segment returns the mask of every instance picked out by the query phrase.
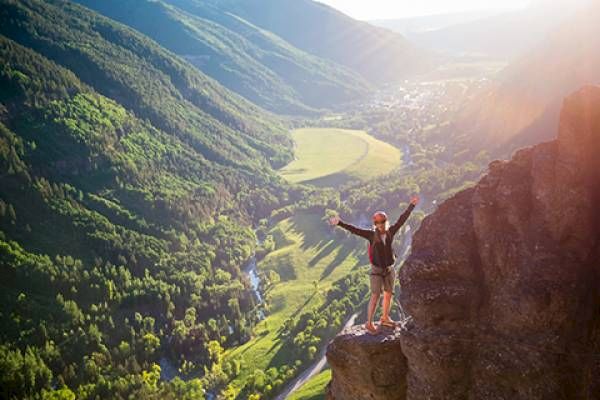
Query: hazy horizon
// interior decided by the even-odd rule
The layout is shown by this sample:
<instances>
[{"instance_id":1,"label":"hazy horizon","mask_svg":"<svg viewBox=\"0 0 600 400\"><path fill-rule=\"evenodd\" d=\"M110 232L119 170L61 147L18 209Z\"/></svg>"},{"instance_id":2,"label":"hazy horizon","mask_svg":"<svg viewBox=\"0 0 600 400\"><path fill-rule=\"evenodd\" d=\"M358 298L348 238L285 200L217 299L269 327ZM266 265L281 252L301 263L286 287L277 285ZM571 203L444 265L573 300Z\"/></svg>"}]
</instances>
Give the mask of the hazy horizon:
<instances>
[{"instance_id":1,"label":"hazy horizon","mask_svg":"<svg viewBox=\"0 0 600 400\"><path fill-rule=\"evenodd\" d=\"M441 0L427 0L417 3L404 0L392 2L384 0L373 0L367 3L359 0L316 0L322 3L326 4L358 20L366 20L397 19L432 16L437 15L466 13L482 11L497 11L499 12L523 8L530 4L532 0L514 0L498 1L498 0L483 2L475 0L464 0L449 2Z\"/></svg>"}]
</instances>

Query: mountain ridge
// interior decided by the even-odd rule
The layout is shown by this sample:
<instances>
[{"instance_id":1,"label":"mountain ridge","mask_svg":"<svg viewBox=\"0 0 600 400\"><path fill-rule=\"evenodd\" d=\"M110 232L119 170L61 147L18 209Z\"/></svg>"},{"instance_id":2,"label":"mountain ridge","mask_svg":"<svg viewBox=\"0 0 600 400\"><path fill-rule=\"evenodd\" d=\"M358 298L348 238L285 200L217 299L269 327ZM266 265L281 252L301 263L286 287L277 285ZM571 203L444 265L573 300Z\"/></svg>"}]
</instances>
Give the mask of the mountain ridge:
<instances>
[{"instance_id":1,"label":"mountain ridge","mask_svg":"<svg viewBox=\"0 0 600 400\"><path fill-rule=\"evenodd\" d=\"M596 23L600 10L597 4L592 4L569 18L529 53L516 60L498 74L495 80L469 103L453 124L453 129L465 133L464 138L471 143L474 151L485 148L500 156L509 155L515 148L531 145L540 141L553 139L556 132L562 99L583 85L600 83L600 60L595 50L600 44L597 40L600 32Z\"/></svg>"},{"instance_id":2,"label":"mountain ridge","mask_svg":"<svg viewBox=\"0 0 600 400\"><path fill-rule=\"evenodd\" d=\"M555 27L561 23L578 9L586 5L588 0L550 2L546 1L534 2L523 8L515 10L508 10L468 21L454 24L434 30L414 33L406 36L417 45L433 50L459 54L465 53L483 55L490 58L510 61L524 54L545 38Z\"/></svg>"},{"instance_id":3,"label":"mountain ridge","mask_svg":"<svg viewBox=\"0 0 600 400\"><path fill-rule=\"evenodd\" d=\"M225 86L263 107L282 114L315 114L319 108L326 108L339 103L348 102L366 93L369 87L358 75L343 67L323 60L282 43L249 25L243 28L243 21L235 21L236 17L205 2L115 1L77 0L81 4L129 26L152 38L165 47L178 54Z\"/></svg>"},{"instance_id":4,"label":"mountain ridge","mask_svg":"<svg viewBox=\"0 0 600 400\"><path fill-rule=\"evenodd\" d=\"M281 1L273 0L262 1L254 0L226 0L222 1L210 0L210 3L221 9L225 7L230 12L258 26L274 33L299 49L345 66L359 73L368 81L376 85L396 82L425 72L434 65L436 56L415 47L399 34L383 28L374 26L366 22L355 20L335 9L324 4L310 0L285 0ZM171 3L189 3L191 0L167 0Z\"/></svg>"}]
</instances>

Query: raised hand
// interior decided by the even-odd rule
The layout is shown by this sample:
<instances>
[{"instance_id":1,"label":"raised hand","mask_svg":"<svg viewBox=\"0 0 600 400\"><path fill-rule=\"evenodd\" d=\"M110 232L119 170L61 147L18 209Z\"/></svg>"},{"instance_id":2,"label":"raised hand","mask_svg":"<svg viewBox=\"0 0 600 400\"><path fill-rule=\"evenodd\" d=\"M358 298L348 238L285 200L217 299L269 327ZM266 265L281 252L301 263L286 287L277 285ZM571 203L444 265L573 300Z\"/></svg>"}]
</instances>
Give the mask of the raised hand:
<instances>
[{"instance_id":1,"label":"raised hand","mask_svg":"<svg viewBox=\"0 0 600 400\"><path fill-rule=\"evenodd\" d=\"M339 216L333 216L329 218L329 221L330 225L334 226L338 224L340 220Z\"/></svg>"},{"instance_id":2,"label":"raised hand","mask_svg":"<svg viewBox=\"0 0 600 400\"><path fill-rule=\"evenodd\" d=\"M417 205L419 201L419 197L416 195L411 197L410 203L416 206Z\"/></svg>"}]
</instances>

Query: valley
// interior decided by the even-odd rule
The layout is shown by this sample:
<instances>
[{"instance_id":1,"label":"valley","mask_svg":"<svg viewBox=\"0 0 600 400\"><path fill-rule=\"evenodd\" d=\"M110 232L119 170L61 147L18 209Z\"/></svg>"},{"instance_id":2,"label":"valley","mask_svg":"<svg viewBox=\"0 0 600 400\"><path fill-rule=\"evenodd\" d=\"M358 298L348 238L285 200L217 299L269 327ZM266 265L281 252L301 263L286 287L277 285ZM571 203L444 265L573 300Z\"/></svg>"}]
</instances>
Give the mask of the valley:
<instances>
[{"instance_id":1,"label":"valley","mask_svg":"<svg viewBox=\"0 0 600 400\"><path fill-rule=\"evenodd\" d=\"M403 259L410 252L410 239L425 214L431 212L437 203L479 175L483 165L457 163L443 146L431 146L426 131L432 132L445 125L444 121L484 84L479 78L434 83L409 82L382 90L344 113L332 114L316 121L323 126L329 124L332 128L299 128L292 131L297 158L279 171L281 175L322 192L326 203L331 203L333 195L342 201L338 210L342 216L359 225L369 226L368 212L376 208L385 208L393 219L402 212L411 193L421 193L422 203L396 241L397 254ZM357 317L356 324L364 319L365 299L347 304L335 320L327 315L328 293L342 277L354 275L366 286L367 261L364 241L327 226L326 217L334 211L309 203L289 212L290 216L276 222L264 235L274 242L273 250L257 263L266 302L266 318L254 327L254 335L248 342L225 353L224 357L241 363L240 374L231 381L231 390L243 398L252 393L268 398L283 399L281 390L289 398L304 398L313 391L323 393L328 369L323 357L326 342L347 323L348 318ZM305 330L294 331L302 338L295 340L286 327L302 321L306 313L311 316L308 324L309 340L304 336ZM394 129L380 129L382 123L394 117L403 124ZM386 153L394 156L396 163L386 171ZM374 162L378 164L371 175L365 175L364 167ZM371 161L365 164L363 152L369 148L365 141L370 143ZM357 121L361 121L360 130L347 130L343 126L357 126ZM304 124L314 127L315 120L305 120ZM353 179L341 179L340 174L346 176L355 173ZM398 319L398 311L394 304L393 315ZM437 178L435 182L430 179L431 174ZM322 211L315 214L315 207Z\"/></svg>"},{"instance_id":2,"label":"valley","mask_svg":"<svg viewBox=\"0 0 600 400\"><path fill-rule=\"evenodd\" d=\"M441 24L441 30L409 35L415 42L391 30L353 19L324 3L307 0L0 0L0 327L0 398L12 400L93 399L322 400L332 375L324 350L342 329L363 322L369 292L367 242L327 223L334 214L351 223L369 229L374 210L385 210L392 221L404 211L412 195L422 199L393 243L400 275L405 260L415 260L412 244L448 200L457 205L456 194L479 183L488 166L509 165L494 160L553 135L562 97L579 84L597 82L597 5L561 16L559 5L552 20L540 22L540 8L485 18L497 32L507 20L516 31L498 39L488 53L480 52L481 40L475 33L464 49L445 44L440 35L473 30L485 38L480 17L447 24L444 16L413 23ZM541 29L528 39L539 44L529 52L505 51L505 44L528 29L529 20ZM469 213L462 209L459 225L469 229ZM432 234L431 243L445 256L444 245ZM489 216L489 243L494 243L493 215ZM543 144L539 154L553 155L551 145ZM392 317L398 319L399 303L392 304ZM573 114L590 110L572 105ZM594 90L572 103L585 102ZM423 45L432 41L446 51ZM577 128L578 115L567 119Z\"/></svg>"},{"instance_id":3,"label":"valley","mask_svg":"<svg viewBox=\"0 0 600 400\"><path fill-rule=\"evenodd\" d=\"M268 233L274 240L275 248L257 266L265 292L266 311L267 316L255 326L253 338L241 346L224 353L224 360L235 360L241 363L241 374L232 380L231 385L241 388L249 382L254 390L264 390L266 386L277 387L278 380L282 383L300 371L305 362L318 355L319 343L308 337L304 343L299 342L289 333L293 319L312 310L320 310L326 303L327 294L334 284L365 264L361 260L362 252L356 250L354 242L336 240L331 230L318 214L301 212L276 224ZM339 315L323 315L328 324L320 328L333 329L344 324L346 309L336 311ZM256 379L264 372L265 382L261 385ZM360 290L364 293L364 287Z\"/></svg>"}]
</instances>

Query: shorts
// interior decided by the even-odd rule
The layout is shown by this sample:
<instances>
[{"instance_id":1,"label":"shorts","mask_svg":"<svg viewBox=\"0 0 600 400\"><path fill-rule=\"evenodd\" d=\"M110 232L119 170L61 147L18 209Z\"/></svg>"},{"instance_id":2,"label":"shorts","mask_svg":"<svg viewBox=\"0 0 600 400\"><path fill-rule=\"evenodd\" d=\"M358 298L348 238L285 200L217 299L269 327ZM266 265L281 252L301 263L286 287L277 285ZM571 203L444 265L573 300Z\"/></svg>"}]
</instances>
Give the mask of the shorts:
<instances>
[{"instance_id":1,"label":"shorts","mask_svg":"<svg viewBox=\"0 0 600 400\"><path fill-rule=\"evenodd\" d=\"M376 266L372 265L370 275L370 285L371 293L379 294L383 291L392 293L394 292L395 272L393 265L391 265L386 268Z\"/></svg>"}]
</instances>

